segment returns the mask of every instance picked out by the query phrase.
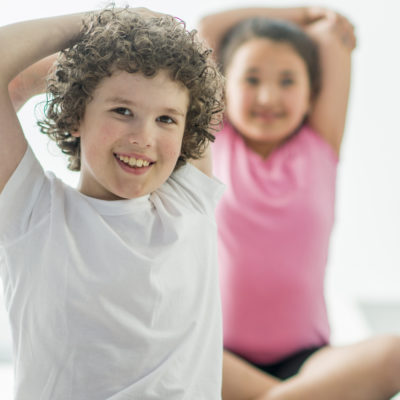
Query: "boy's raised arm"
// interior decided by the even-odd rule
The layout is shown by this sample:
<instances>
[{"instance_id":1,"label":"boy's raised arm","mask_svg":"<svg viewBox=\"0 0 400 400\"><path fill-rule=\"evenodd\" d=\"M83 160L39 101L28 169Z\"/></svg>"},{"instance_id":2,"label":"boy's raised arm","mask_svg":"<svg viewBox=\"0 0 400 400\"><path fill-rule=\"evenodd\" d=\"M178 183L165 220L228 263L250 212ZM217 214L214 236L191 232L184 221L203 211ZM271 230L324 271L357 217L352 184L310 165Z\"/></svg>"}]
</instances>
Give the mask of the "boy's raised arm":
<instances>
[{"instance_id":1,"label":"boy's raised arm","mask_svg":"<svg viewBox=\"0 0 400 400\"><path fill-rule=\"evenodd\" d=\"M15 111L13 103L19 102L15 98L11 99L9 91L11 81L22 71L36 62L69 46L77 36L81 28L82 14L70 15L23 22L0 27L0 157L1 161L0 176L0 193L22 158L27 148L27 144Z\"/></svg>"}]
</instances>

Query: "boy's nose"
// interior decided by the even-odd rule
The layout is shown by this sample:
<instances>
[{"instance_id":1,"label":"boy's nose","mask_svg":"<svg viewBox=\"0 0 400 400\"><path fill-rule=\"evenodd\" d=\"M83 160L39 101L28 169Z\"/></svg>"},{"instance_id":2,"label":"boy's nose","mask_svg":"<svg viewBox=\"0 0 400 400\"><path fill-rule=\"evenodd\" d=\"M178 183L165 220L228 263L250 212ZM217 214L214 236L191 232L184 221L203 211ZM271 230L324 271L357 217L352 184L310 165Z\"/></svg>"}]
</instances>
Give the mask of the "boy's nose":
<instances>
[{"instance_id":1,"label":"boy's nose","mask_svg":"<svg viewBox=\"0 0 400 400\"><path fill-rule=\"evenodd\" d=\"M153 136L150 127L148 123L137 123L130 127L128 135L128 141L132 144L138 146L142 148L151 147L153 142Z\"/></svg>"}]
</instances>

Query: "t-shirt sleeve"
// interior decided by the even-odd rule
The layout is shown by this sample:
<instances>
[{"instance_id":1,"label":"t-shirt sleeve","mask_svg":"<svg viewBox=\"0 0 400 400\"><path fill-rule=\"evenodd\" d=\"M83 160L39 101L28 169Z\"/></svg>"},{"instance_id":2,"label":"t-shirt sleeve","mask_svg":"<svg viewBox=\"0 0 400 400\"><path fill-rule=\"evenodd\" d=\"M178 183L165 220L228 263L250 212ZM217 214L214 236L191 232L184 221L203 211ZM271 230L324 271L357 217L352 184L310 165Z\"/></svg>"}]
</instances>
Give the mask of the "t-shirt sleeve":
<instances>
[{"instance_id":1,"label":"t-shirt sleeve","mask_svg":"<svg viewBox=\"0 0 400 400\"><path fill-rule=\"evenodd\" d=\"M46 177L42 168L33 153L29 146L21 161L0 194L0 244L3 245L9 242L17 239L27 231L37 220L36 215L33 215L34 206L38 198L46 183Z\"/></svg>"},{"instance_id":2,"label":"t-shirt sleeve","mask_svg":"<svg viewBox=\"0 0 400 400\"><path fill-rule=\"evenodd\" d=\"M175 196L179 197L179 201L183 202L186 206L206 214L210 216L214 216L215 208L225 188L225 186L216 178L211 178L189 163L187 163L174 172L163 187L162 190L174 193Z\"/></svg>"}]
</instances>

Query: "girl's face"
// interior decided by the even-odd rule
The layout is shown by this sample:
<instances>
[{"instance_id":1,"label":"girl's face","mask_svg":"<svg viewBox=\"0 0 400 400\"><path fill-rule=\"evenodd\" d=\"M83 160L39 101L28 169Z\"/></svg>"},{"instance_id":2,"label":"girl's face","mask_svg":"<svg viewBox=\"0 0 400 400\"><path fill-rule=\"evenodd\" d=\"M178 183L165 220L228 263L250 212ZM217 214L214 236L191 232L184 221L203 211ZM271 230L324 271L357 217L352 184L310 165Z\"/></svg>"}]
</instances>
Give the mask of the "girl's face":
<instances>
[{"instance_id":1,"label":"girl's face","mask_svg":"<svg viewBox=\"0 0 400 400\"><path fill-rule=\"evenodd\" d=\"M268 156L272 150L279 146L300 124L310 108L310 83L305 62L288 43L281 43L264 38L253 38L241 45L234 54L228 66L226 76L226 86L227 112L229 120L242 135L248 146L263 157Z\"/></svg>"}]
</instances>

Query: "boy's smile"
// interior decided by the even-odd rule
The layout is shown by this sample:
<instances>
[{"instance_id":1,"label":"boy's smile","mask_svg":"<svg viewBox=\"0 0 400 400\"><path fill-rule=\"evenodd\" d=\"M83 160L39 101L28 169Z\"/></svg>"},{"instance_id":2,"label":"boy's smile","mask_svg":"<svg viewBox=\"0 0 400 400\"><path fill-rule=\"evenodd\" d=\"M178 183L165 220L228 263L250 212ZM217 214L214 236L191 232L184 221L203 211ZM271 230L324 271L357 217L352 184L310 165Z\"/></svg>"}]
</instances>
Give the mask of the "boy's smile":
<instances>
[{"instance_id":1,"label":"boy's smile","mask_svg":"<svg viewBox=\"0 0 400 400\"><path fill-rule=\"evenodd\" d=\"M87 105L79 130L73 135L81 137L81 175L78 189L88 196L108 200L139 197L150 193L162 185L172 173L180 154L189 100L188 90L180 83L171 80L167 71L162 70L152 77L146 77L140 73L130 73L119 70L103 80L95 90L91 101Z\"/></svg>"}]
</instances>

